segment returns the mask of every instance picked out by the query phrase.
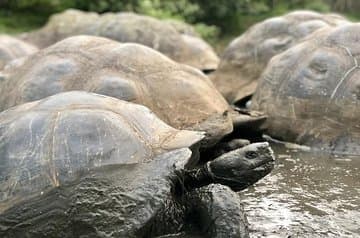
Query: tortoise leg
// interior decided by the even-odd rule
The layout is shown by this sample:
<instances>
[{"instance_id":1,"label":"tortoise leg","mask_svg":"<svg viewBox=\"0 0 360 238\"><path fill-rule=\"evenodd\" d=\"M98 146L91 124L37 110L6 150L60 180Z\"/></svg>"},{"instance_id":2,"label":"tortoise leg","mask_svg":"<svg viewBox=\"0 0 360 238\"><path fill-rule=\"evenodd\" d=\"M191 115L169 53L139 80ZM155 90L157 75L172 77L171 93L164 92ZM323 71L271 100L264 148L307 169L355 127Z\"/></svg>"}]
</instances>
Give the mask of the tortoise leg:
<instances>
[{"instance_id":1,"label":"tortoise leg","mask_svg":"<svg viewBox=\"0 0 360 238\"><path fill-rule=\"evenodd\" d=\"M248 223L239 198L237 194L230 189L229 187L218 184L213 184L195 189L187 193L185 202L186 202L187 211L185 219L185 223L190 223L197 227L198 231L208 237L216 238L229 237L249 237L248 228Z\"/></svg>"}]
</instances>

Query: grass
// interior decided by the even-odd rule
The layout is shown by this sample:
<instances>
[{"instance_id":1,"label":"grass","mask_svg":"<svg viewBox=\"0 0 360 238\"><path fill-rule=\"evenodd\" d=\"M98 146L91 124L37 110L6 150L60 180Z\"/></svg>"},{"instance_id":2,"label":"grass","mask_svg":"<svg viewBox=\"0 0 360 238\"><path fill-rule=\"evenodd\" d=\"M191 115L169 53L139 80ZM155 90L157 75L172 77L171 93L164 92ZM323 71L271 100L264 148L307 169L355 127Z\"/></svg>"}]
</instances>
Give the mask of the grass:
<instances>
[{"instance_id":1,"label":"grass","mask_svg":"<svg viewBox=\"0 0 360 238\"><path fill-rule=\"evenodd\" d=\"M0 33L15 34L32 30L40 27L46 23L48 16L30 13L28 12L17 13L0 10Z\"/></svg>"}]
</instances>

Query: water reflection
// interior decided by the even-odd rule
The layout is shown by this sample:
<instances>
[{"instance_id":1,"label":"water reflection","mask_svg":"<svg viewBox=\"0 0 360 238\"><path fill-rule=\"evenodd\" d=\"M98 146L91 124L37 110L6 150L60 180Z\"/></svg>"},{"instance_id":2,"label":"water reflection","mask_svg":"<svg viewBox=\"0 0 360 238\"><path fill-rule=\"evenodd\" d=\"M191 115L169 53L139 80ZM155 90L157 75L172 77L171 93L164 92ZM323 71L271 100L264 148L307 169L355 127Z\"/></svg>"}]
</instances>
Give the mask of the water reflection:
<instances>
[{"instance_id":1,"label":"water reflection","mask_svg":"<svg viewBox=\"0 0 360 238\"><path fill-rule=\"evenodd\" d=\"M360 158L327 155L316 152L306 152L293 149L287 149L283 145L273 144L272 146L277 156L277 163L273 173L254 186L240 193L244 203L251 229L251 237L360 237Z\"/></svg>"}]
</instances>

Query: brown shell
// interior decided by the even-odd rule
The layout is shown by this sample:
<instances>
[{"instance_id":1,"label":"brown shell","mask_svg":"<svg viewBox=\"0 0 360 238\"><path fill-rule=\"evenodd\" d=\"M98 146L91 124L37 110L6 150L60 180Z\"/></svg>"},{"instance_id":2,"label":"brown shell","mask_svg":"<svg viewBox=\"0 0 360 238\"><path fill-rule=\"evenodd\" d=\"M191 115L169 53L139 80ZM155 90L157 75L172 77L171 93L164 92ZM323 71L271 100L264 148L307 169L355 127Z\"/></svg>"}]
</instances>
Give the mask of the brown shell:
<instances>
[{"instance_id":1,"label":"brown shell","mask_svg":"<svg viewBox=\"0 0 360 238\"><path fill-rule=\"evenodd\" d=\"M4 68L5 65L9 62L15 59L23 57L30 54L35 53L38 49L34 46L30 44L7 35L0 35L0 69Z\"/></svg>"},{"instance_id":2,"label":"brown shell","mask_svg":"<svg viewBox=\"0 0 360 238\"><path fill-rule=\"evenodd\" d=\"M222 55L218 69L211 77L216 86L230 103L234 103L252 94L255 90L257 85L257 81L271 57L282 52L296 44L311 33L324 27L335 26L342 24L347 23L346 19L338 15L330 14L321 14L309 11L297 11L281 16L268 19L253 26L240 36L231 42Z\"/></svg>"},{"instance_id":3,"label":"brown shell","mask_svg":"<svg viewBox=\"0 0 360 238\"><path fill-rule=\"evenodd\" d=\"M268 114L268 134L286 140L308 145L323 149L346 153L360 153L360 116L360 75L359 71L360 47L359 43L360 35L360 24L347 24L334 28L326 28L315 33L305 41L272 58L260 80L251 104L253 109L260 110Z\"/></svg>"},{"instance_id":4,"label":"brown shell","mask_svg":"<svg viewBox=\"0 0 360 238\"><path fill-rule=\"evenodd\" d=\"M22 36L26 40L42 48L46 47L59 41L67 37L78 35L90 35L106 37L121 42L132 42L145 45L157 50L178 62L187 64L202 70L211 70L216 69L219 60L213 49L203 40L195 35L190 37L197 40L189 40L187 34L182 34L170 23L150 17L127 12L119 13L106 13L100 15L96 13L83 12L79 10L67 10L62 13L56 14L52 16L47 24L41 29Z\"/></svg>"},{"instance_id":5,"label":"brown shell","mask_svg":"<svg viewBox=\"0 0 360 238\"><path fill-rule=\"evenodd\" d=\"M125 164L141 164L151 161L169 152L177 151L173 157L178 157L171 163L189 164L191 152L188 148L203 138L202 133L175 129L162 122L159 118L146 107L101 95L77 91L72 91L58 94L41 100L21 105L0 113L0 214L16 202L28 199L32 196L38 196L52 188L61 186L87 175L95 168L118 167ZM157 176L143 170L143 178L133 179L130 184L135 186L137 182L142 181L139 186L146 180L150 181L152 176ZM158 192L166 192L163 188L156 187ZM171 172L158 170L158 174ZM169 166L162 170L172 170ZM124 184L126 188L126 181L120 180ZM138 188L133 186L133 190Z\"/></svg>"},{"instance_id":6,"label":"brown shell","mask_svg":"<svg viewBox=\"0 0 360 238\"><path fill-rule=\"evenodd\" d=\"M177 63L154 50L145 46L131 43L122 44L105 38L90 36L77 36L68 38L31 56L18 63L13 65L3 72L4 80L0 81L0 110L27 102L37 100L61 92L73 90L80 90L98 93L141 104L146 106L156 113L158 117L173 127L180 129L193 129L206 131L209 138L220 138L232 131L232 123L230 117L227 113L229 106L223 97L215 88L210 80L200 71L189 66Z\"/></svg>"}]
</instances>

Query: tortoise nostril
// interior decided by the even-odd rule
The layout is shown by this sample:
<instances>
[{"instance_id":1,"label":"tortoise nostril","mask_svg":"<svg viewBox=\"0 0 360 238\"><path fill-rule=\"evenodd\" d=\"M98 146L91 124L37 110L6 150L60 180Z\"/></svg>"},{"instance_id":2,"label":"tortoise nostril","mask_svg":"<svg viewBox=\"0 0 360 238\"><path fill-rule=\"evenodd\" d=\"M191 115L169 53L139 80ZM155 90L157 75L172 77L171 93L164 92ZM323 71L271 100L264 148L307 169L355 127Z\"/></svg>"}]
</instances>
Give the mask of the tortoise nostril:
<instances>
[{"instance_id":1,"label":"tortoise nostril","mask_svg":"<svg viewBox=\"0 0 360 238\"><path fill-rule=\"evenodd\" d=\"M248 159L254 159L258 157L258 153L254 151L246 151L245 153L245 157Z\"/></svg>"}]
</instances>

